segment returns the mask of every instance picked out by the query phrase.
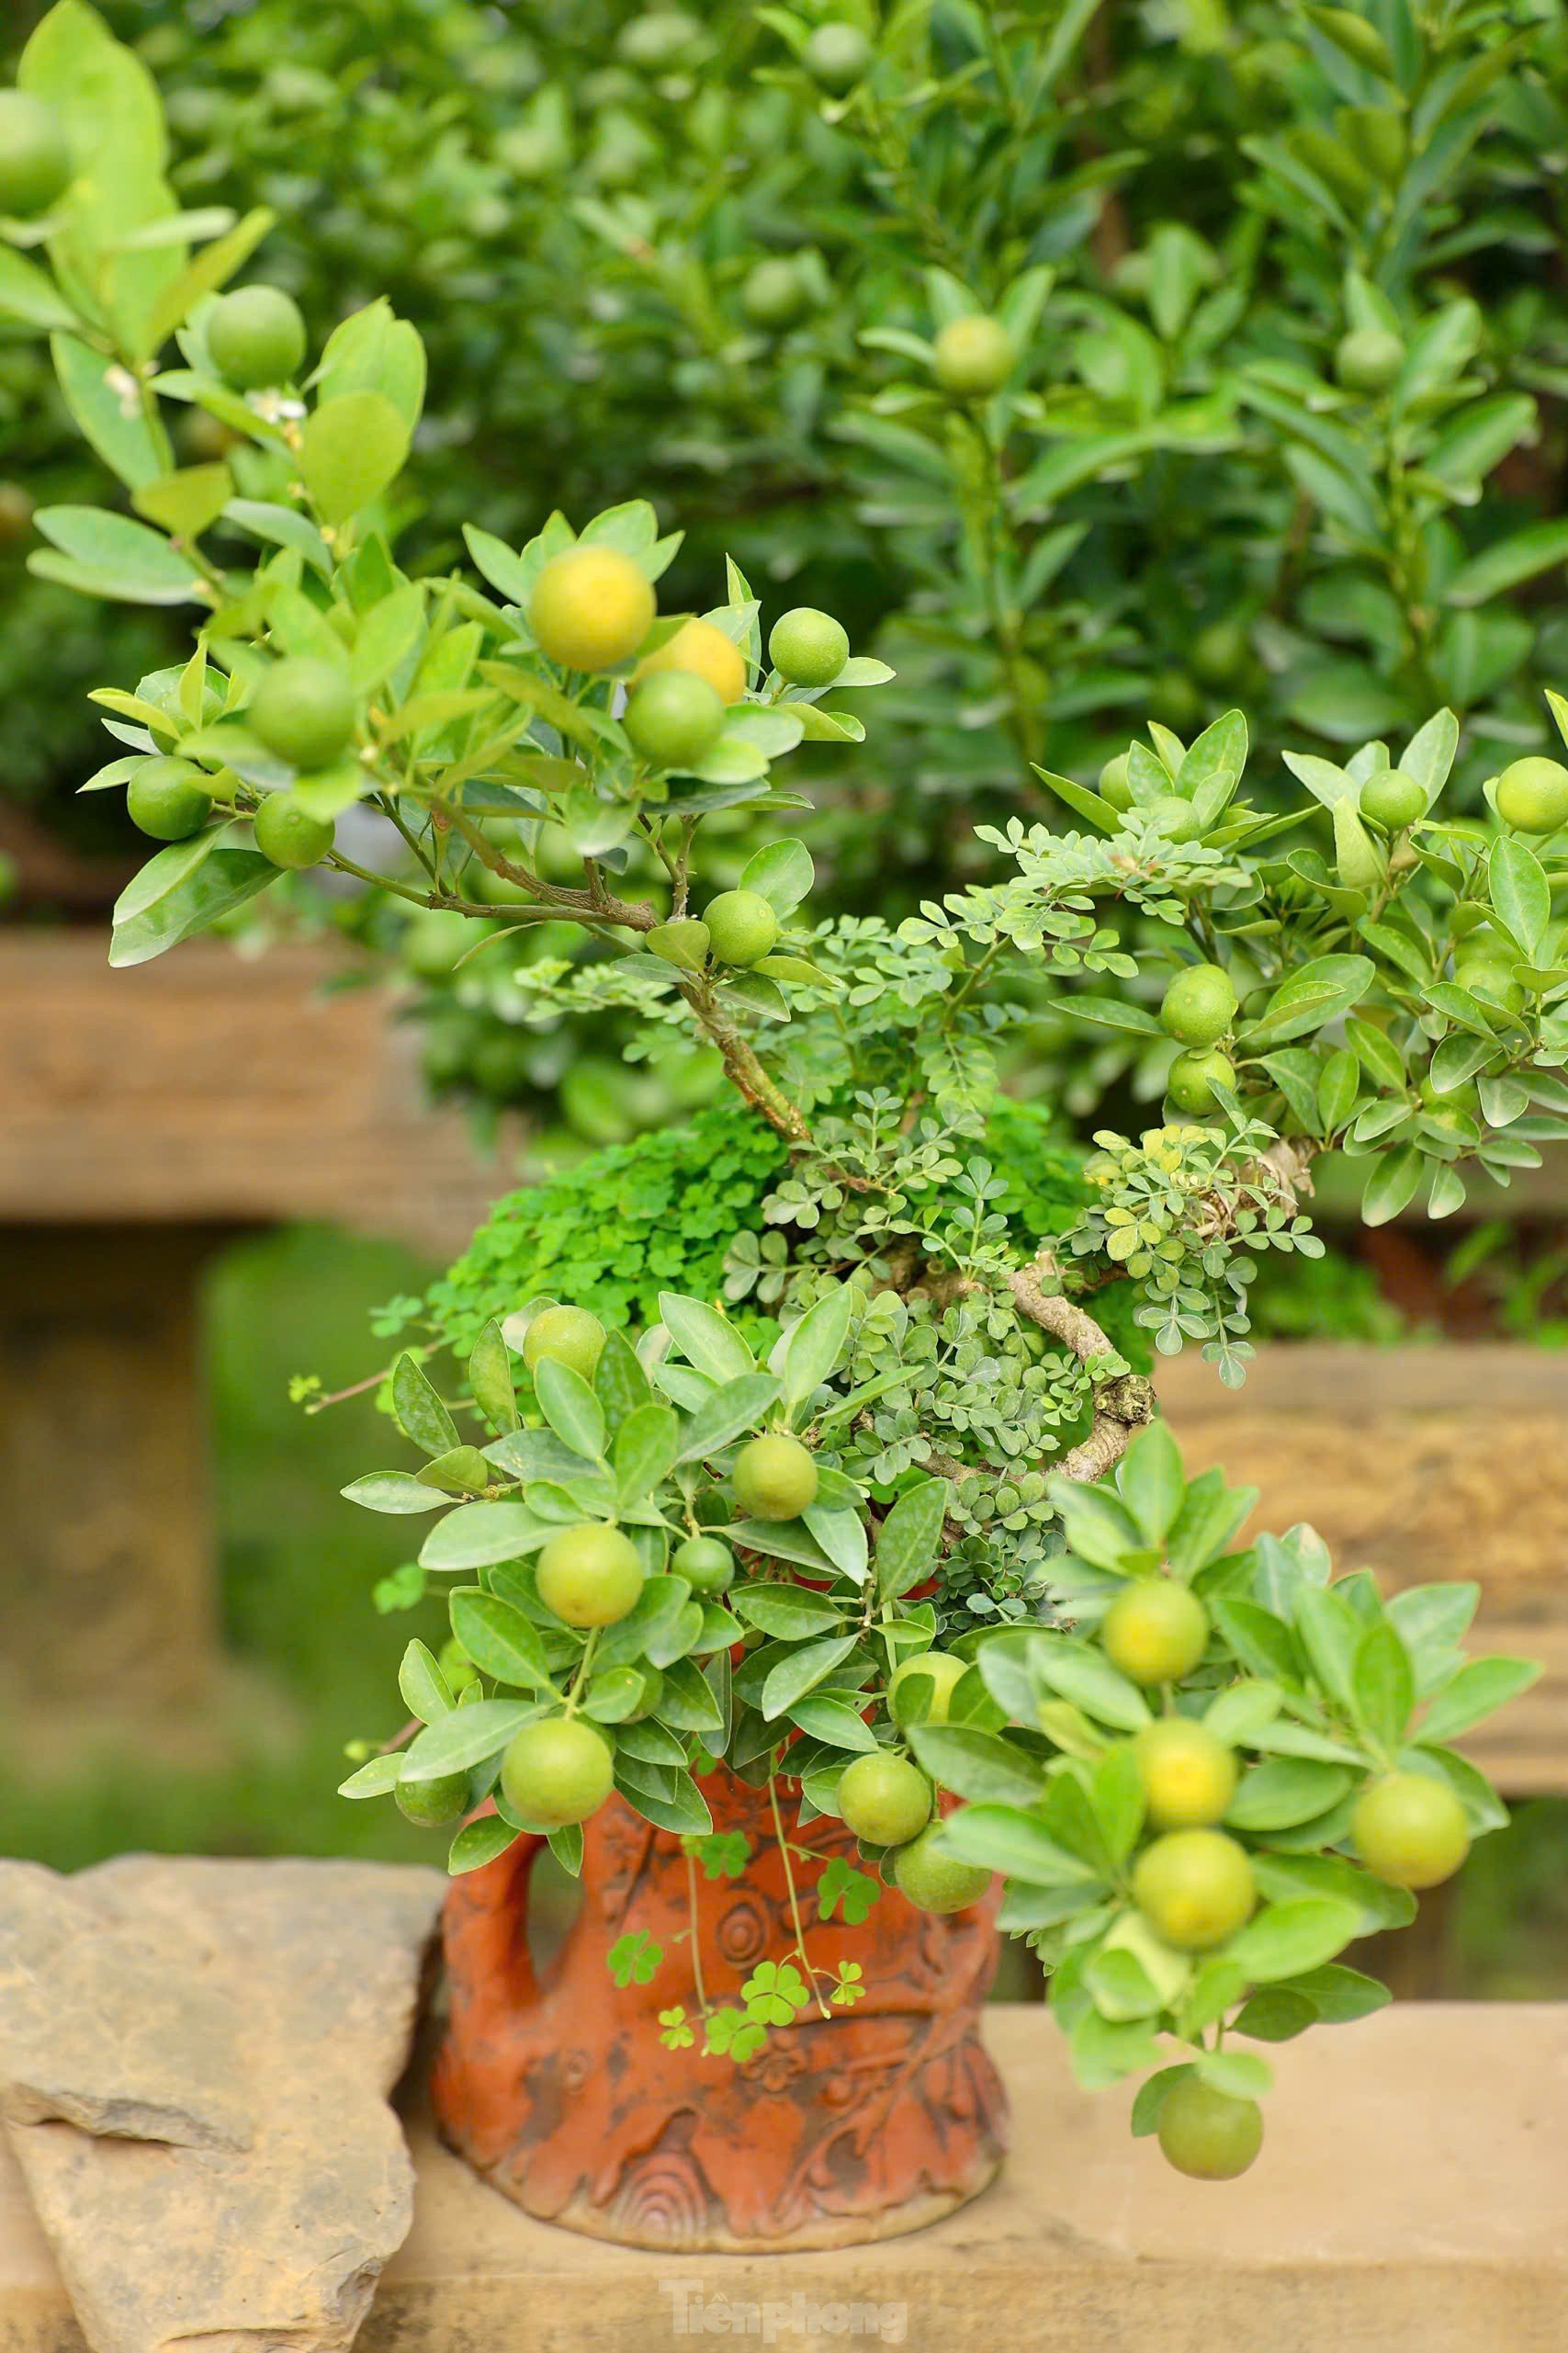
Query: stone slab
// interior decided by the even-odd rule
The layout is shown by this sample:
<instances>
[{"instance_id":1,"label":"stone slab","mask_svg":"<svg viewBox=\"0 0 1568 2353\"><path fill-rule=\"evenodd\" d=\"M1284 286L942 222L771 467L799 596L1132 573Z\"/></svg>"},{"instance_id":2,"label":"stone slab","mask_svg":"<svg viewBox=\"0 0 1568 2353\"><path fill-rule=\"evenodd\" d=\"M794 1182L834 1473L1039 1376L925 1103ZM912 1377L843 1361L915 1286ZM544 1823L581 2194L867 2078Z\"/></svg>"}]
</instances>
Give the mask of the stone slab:
<instances>
[{"instance_id":1,"label":"stone slab","mask_svg":"<svg viewBox=\"0 0 1568 2353\"><path fill-rule=\"evenodd\" d=\"M414 2176L389 2096L405 2065L444 1883L435 1872L326 1861L255 1862L127 1856L68 1880L30 1863L0 1863L0 2109L17 2168L88 2346L107 2353L346 2353L384 2264L410 2227ZM18 2285L0 2287L0 2348L42 2328L41 2343L73 2344L36 2234L17 2231ZM0 2191L0 2279L17 2201Z\"/></svg>"},{"instance_id":2,"label":"stone slab","mask_svg":"<svg viewBox=\"0 0 1568 2353\"><path fill-rule=\"evenodd\" d=\"M358 2353L648 2353L702 2336L766 2341L764 2325L746 2332L744 2305L773 2306L773 2341L793 2353L825 2353L846 2343L902 2343L929 2353L1119 2353L1148 2344L1165 2353L1560 2353L1568 2337L1568 2237L1562 2225L1568 2169L1568 2005L1421 2005L1280 2047L1265 2155L1241 2183L1195 2186L1168 2173L1151 2144L1126 2137L1127 2094L1087 2096L1073 2087L1059 2037L1038 2008L994 2008L987 2025L1014 2101L1015 2149L1001 2182L975 2205L927 2232L872 2247L792 2257L668 2257L614 2248L531 2222L437 2145L425 2119L412 2125L419 2187L413 2231L385 2271ZM82 2353L61 2291L7 2176L0 2169L0 2353Z\"/></svg>"}]
</instances>

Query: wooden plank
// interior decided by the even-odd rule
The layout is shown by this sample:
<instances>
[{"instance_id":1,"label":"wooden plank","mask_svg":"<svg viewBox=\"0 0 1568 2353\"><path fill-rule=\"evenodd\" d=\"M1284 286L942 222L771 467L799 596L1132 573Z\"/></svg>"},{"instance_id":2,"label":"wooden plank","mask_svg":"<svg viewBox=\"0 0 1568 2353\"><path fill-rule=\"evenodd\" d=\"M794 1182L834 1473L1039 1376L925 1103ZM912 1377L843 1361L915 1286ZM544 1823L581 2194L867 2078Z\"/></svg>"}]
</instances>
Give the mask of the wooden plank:
<instances>
[{"instance_id":1,"label":"wooden plank","mask_svg":"<svg viewBox=\"0 0 1568 2353\"><path fill-rule=\"evenodd\" d=\"M1568 2174L1568 2005L1401 2005L1352 2029L1323 2031L1271 2052L1279 2074L1263 2157L1239 2183L1185 2183L1125 2130L1130 2090L1086 2095L1072 2083L1061 2038L1037 2009L993 2009L987 2025L1014 2103L1014 2151L999 2183L973 2206L921 2234L861 2248L767 2257L646 2254L581 2238L528 2219L438 2146L423 2118L412 2127L419 2183L412 2235L386 2270L358 2353L641 2353L682 2335L767 2336L761 2314L748 2328L740 2306L773 2306L772 2341L814 2353L843 2341L906 2344L917 2353L1121 2353L1140 2343L1171 2353L1322 2353L1331 2346L1374 2353L1560 2353L1568 2331L1568 2260L1561 2228L1562 2181ZM82 2342L6 2153L0 2149L0 2353L82 2353ZM863 2308L855 2334L845 2307Z\"/></svg>"},{"instance_id":2,"label":"wooden plank","mask_svg":"<svg viewBox=\"0 0 1568 2353\"><path fill-rule=\"evenodd\" d=\"M253 960L219 943L198 942L139 968L110 970L101 932L35 931L0 933L0 1222L244 1223L317 1218L402 1237L437 1253L458 1250L492 1196L509 1182L510 1154L485 1166L460 1112L434 1110L421 1094L417 1031L395 1019L399 1001L379 985L324 990L345 973L344 950L285 944Z\"/></svg>"},{"instance_id":3,"label":"wooden plank","mask_svg":"<svg viewBox=\"0 0 1568 2353\"><path fill-rule=\"evenodd\" d=\"M1226 1391L1195 1352L1159 1368L1156 1388L1191 1469L1220 1463L1234 1485L1256 1485L1262 1493L1251 1531L1310 1522L1329 1543L1339 1568L1371 1567L1385 1591L1439 1578L1478 1579L1483 1589L1474 1647L1538 1657L1547 1670L1538 1685L1462 1744L1509 1795L1568 1794L1568 1356L1512 1344L1391 1349L1281 1343L1263 1348L1240 1392Z\"/></svg>"}]
</instances>

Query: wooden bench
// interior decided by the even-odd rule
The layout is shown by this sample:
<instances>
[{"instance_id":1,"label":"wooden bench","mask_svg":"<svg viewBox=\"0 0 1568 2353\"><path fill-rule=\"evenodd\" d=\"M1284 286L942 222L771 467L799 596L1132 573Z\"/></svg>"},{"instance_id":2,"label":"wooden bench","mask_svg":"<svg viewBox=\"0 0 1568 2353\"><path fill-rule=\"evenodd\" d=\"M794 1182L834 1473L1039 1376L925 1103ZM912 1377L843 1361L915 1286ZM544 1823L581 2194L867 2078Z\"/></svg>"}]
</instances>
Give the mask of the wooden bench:
<instances>
[{"instance_id":1,"label":"wooden bench","mask_svg":"<svg viewBox=\"0 0 1568 2353\"><path fill-rule=\"evenodd\" d=\"M6 1277L0 1298L0 1489L7 1498L5 1575L0 1579L0 1717L37 1702L39 1717L73 1735L83 1708L172 1720L209 1693L216 1646L212 1536L203 1486L204 1432L196 1305L200 1271L219 1243L248 1226L317 1219L405 1239L434 1256L458 1248L505 1174L480 1162L460 1114L435 1114L421 1097L415 1031L389 1018L393 1005L381 987L324 988L344 971L342 950L288 945L248 960L220 944L197 943L141 968L111 971L102 932L25 930L0 933L0 1216Z\"/></svg>"},{"instance_id":2,"label":"wooden bench","mask_svg":"<svg viewBox=\"0 0 1568 2353\"><path fill-rule=\"evenodd\" d=\"M1170 2174L1151 2144L1127 2137L1128 2091L1086 2095L1072 2084L1060 2035L1040 2009L994 2008L987 2025L1013 2098L1013 2152L997 2187L949 2221L912 2236L837 2252L770 2257L657 2255L601 2245L529 2220L441 2148L419 2115L411 2128L420 2182L412 2235L387 2268L356 2346L364 2353L640 2353L694 2336L763 2341L770 2305L774 2345L816 2353L840 2343L902 2343L917 2353L1122 2353L1134 2344L1199 2353L1561 2353L1568 2329L1568 2254L1562 2229L1562 2184L1568 2176L1568 2005L1398 2006L1352 2028L1327 2030L1270 2052L1279 2075L1262 2158L1239 2183L1199 2186ZM8 2155L0 2146L0 2353L84 2353L83 2341Z\"/></svg>"},{"instance_id":3,"label":"wooden bench","mask_svg":"<svg viewBox=\"0 0 1568 2353\"><path fill-rule=\"evenodd\" d=\"M1333 1344L1274 1344L1262 1350L1241 1391L1226 1391L1195 1352L1160 1369L1156 1386L1190 1468L1222 1463L1231 1482L1261 1489L1249 1532L1310 1522L1329 1544L1337 1568L1371 1567L1385 1592L1433 1579L1475 1579L1483 1586L1473 1646L1540 1658L1546 1670L1539 1683L1462 1744L1510 1797L1568 1794L1568 1354L1517 1345L1448 1344L1385 1349Z\"/></svg>"}]
</instances>

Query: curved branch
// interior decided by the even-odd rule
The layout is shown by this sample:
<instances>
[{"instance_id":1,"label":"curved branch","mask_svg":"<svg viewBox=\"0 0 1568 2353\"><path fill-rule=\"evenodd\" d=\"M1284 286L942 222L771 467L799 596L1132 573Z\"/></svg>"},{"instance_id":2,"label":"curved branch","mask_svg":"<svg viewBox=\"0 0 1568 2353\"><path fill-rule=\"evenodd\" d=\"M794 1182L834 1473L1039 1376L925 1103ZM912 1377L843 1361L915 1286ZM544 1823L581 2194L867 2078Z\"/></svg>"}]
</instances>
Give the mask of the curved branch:
<instances>
[{"instance_id":1,"label":"curved branch","mask_svg":"<svg viewBox=\"0 0 1568 2353\"><path fill-rule=\"evenodd\" d=\"M1093 1389L1093 1421L1089 1436L1055 1466L1059 1475L1079 1483L1093 1483L1113 1467L1140 1429L1154 1420L1155 1402L1152 1382L1138 1374L1124 1374ZM1049 1247L1043 1244L1031 1264L1012 1271L1007 1281L1019 1310L1070 1350L1086 1366L1118 1352L1104 1330L1084 1308L1045 1284L1060 1282L1055 1259Z\"/></svg>"}]
</instances>

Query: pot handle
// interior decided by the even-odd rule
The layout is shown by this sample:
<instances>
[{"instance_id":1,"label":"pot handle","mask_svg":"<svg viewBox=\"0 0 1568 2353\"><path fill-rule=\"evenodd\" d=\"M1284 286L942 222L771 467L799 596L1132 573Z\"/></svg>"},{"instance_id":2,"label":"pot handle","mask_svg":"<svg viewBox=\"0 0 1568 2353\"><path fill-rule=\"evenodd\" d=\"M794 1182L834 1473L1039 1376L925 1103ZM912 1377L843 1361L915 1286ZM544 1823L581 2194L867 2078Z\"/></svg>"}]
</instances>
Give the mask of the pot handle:
<instances>
[{"instance_id":1,"label":"pot handle","mask_svg":"<svg viewBox=\"0 0 1568 2353\"><path fill-rule=\"evenodd\" d=\"M541 1836L523 1831L504 1852L487 1864L453 1881L446 1898L444 1917L444 1938L449 1982L457 1988L483 1989L487 1999L512 2012L533 2006L539 1997L527 1936L528 1891L533 1863L547 1841Z\"/></svg>"}]
</instances>

